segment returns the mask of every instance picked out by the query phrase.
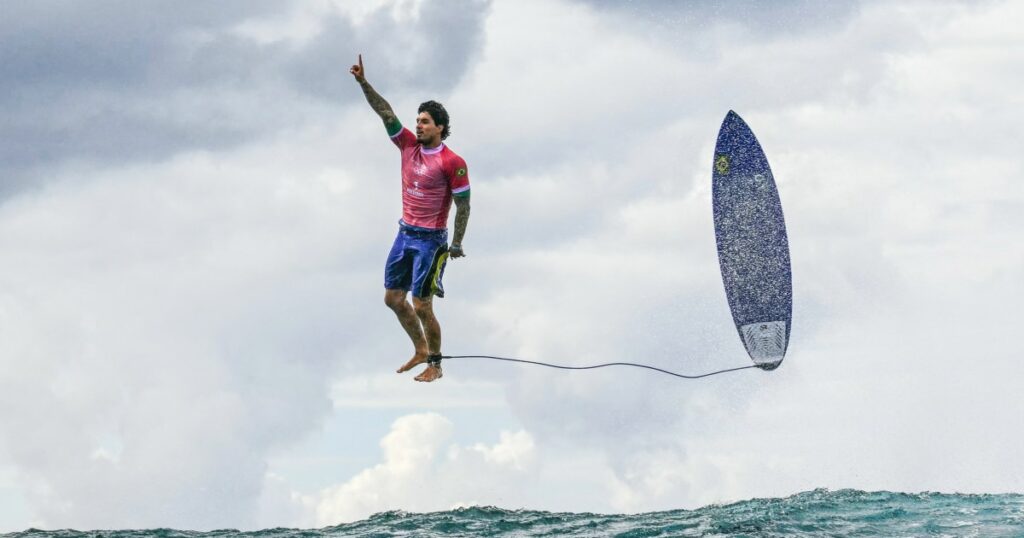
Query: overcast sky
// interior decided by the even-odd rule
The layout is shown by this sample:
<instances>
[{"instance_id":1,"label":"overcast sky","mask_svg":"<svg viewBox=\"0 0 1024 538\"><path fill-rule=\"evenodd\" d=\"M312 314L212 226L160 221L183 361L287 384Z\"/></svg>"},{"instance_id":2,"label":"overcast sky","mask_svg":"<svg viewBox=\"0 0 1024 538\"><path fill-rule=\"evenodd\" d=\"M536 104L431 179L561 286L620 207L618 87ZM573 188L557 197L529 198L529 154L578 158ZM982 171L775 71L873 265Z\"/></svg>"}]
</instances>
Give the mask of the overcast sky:
<instances>
[{"instance_id":1,"label":"overcast sky","mask_svg":"<svg viewBox=\"0 0 1024 538\"><path fill-rule=\"evenodd\" d=\"M0 434L0 532L29 528L253 528L327 526L394 509L425 511L475 504L562 511L629 512L682 508L822 488L995 492L1024 491L1019 303L1024 299L1024 169L1020 155L1024 114L1024 9L1019 2L616 2L601 0L342 0L168 4L169 2L7 2L0 23ZM785 210L793 259L794 319L788 358L780 368L685 381L642 370L563 371L493 362L451 361L441 382L425 385L393 373L412 350L383 299L382 270L400 215L399 156L347 70L362 52L368 79L410 125L421 100L439 99L452 113L450 146L469 162L474 204L463 259L450 261L438 311L447 354L483 353L578 365L629 359L688 374L750 364L732 325L717 266L710 201L712 150L719 125L730 108L745 117L768 154Z\"/></svg>"}]
</instances>

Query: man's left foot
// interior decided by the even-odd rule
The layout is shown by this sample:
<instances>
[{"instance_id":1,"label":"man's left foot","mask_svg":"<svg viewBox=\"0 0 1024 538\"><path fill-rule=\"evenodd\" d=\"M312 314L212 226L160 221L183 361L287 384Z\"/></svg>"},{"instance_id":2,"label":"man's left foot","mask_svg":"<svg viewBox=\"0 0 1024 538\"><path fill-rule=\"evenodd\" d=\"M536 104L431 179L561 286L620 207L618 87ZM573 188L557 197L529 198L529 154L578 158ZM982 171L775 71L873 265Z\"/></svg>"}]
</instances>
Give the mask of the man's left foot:
<instances>
[{"instance_id":1,"label":"man's left foot","mask_svg":"<svg viewBox=\"0 0 1024 538\"><path fill-rule=\"evenodd\" d=\"M443 376L442 371L440 366L429 365L423 372L414 378L416 381L425 382L432 382L439 379Z\"/></svg>"},{"instance_id":2,"label":"man's left foot","mask_svg":"<svg viewBox=\"0 0 1024 538\"><path fill-rule=\"evenodd\" d=\"M403 373L421 364L428 362L430 355L424 351L417 351L412 358L396 371L399 373Z\"/></svg>"}]
</instances>

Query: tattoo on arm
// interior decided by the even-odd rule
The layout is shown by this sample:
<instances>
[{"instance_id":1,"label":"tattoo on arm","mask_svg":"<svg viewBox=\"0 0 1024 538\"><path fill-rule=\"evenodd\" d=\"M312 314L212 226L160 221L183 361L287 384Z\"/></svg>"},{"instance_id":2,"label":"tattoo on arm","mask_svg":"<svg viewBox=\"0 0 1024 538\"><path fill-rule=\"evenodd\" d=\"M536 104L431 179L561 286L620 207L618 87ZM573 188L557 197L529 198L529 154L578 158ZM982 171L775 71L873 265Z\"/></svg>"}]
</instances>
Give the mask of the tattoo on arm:
<instances>
[{"instance_id":1,"label":"tattoo on arm","mask_svg":"<svg viewBox=\"0 0 1024 538\"><path fill-rule=\"evenodd\" d=\"M461 244L463 238L466 230L470 214L470 200L469 196L453 196L456 205L455 228L452 244Z\"/></svg>"},{"instance_id":2,"label":"tattoo on arm","mask_svg":"<svg viewBox=\"0 0 1024 538\"><path fill-rule=\"evenodd\" d=\"M360 84L368 103L381 118L390 135L397 131L400 123L389 103L381 96L377 93L369 83L364 80Z\"/></svg>"}]
</instances>

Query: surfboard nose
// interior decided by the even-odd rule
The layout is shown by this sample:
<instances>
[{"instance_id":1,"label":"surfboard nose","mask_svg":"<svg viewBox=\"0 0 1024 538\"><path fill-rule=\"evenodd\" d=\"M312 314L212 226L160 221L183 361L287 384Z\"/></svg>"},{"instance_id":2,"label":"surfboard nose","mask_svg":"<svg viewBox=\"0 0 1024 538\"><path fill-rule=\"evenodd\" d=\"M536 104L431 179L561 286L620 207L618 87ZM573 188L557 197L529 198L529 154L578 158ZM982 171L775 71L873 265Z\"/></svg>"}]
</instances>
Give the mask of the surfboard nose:
<instances>
[{"instance_id":1,"label":"surfboard nose","mask_svg":"<svg viewBox=\"0 0 1024 538\"><path fill-rule=\"evenodd\" d=\"M732 153L736 156L746 155L745 148L757 143L749 127L739 114L734 111L730 110L724 119L721 125L716 143L716 155Z\"/></svg>"}]
</instances>

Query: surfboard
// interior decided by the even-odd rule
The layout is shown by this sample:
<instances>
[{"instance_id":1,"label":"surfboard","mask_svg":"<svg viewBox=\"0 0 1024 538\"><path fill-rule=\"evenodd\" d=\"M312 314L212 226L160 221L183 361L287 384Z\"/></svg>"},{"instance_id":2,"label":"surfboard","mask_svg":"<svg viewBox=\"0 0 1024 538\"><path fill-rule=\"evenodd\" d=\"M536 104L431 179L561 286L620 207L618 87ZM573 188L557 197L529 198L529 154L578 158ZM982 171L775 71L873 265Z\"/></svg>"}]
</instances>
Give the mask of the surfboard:
<instances>
[{"instance_id":1,"label":"surfboard","mask_svg":"<svg viewBox=\"0 0 1024 538\"><path fill-rule=\"evenodd\" d=\"M720 128L714 154L712 186L715 235L723 283L734 322L741 340L754 364L771 371L780 365L787 351L791 329L792 307L792 279L789 246L779 193L766 157L753 132L738 114L730 110Z\"/></svg>"}]
</instances>

